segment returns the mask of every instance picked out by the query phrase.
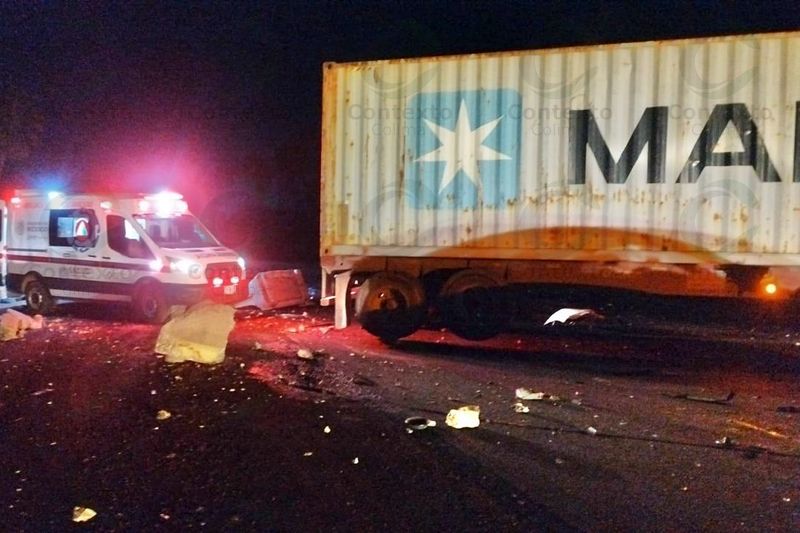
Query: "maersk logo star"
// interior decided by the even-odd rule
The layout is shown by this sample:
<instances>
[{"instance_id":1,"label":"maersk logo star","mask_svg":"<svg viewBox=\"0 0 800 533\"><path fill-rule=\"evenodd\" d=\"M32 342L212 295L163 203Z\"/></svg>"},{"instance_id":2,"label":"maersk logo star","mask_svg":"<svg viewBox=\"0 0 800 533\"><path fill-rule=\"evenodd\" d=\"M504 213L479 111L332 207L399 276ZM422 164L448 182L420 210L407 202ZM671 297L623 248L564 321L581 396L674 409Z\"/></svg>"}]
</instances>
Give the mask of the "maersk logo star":
<instances>
[{"instance_id":1,"label":"maersk logo star","mask_svg":"<svg viewBox=\"0 0 800 533\"><path fill-rule=\"evenodd\" d=\"M518 113L512 112L521 105L521 96L517 91L506 89L448 92L420 93L410 98L405 114L405 144L408 154L406 166L405 196L413 207L420 209L474 209L480 207L500 207L518 195L521 122Z\"/></svg>"},{"instance_id":2,"label":"maersk logo star","mask_svg":"<svg viewBox=\"0 0 800 533\"><path fill-rule=\"evenodd\" d=\"M510 160L511 157L487 146L482 143L494 130L503 118L502 116L480 126L473 130L471 127L469 114L465 103L462 99L459 109L457 121L454 129L449 129L424 118L425 124L438 138L441 143L439 147L417 158L416 162L427 162L442 161L446 162L443 176L439 188L439 194L454 180L459 170L463 170L467 178L479 188L481 187L480 176L478 162L488 160Z\"/></svg>"}]
</instances>

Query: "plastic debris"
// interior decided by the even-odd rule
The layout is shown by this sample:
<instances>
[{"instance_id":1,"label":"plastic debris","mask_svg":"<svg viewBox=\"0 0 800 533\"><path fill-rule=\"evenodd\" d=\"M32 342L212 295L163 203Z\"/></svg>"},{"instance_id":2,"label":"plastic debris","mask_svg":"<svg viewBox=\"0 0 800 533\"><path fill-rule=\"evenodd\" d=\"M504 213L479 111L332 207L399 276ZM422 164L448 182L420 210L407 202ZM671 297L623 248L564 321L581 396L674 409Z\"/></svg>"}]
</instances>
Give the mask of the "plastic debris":
<instances>
[{"instance_id":1,"label":"plastic debris","mask_svg":"<svg viewBox=\"0 0 800 533\"><path fill-rule=\"evenodd\" d=\"M156 343L155 352L165 356L164 360L169 363L191 361L207 364L218 364L224 360L227 343L227 338L234 326L234 308L230 306L208 302L201 302L189 308L185 312L174 317L163 326Z\"/></svg>"},{"instance_id":2,"label":"plastic debris","mask_svg":"<svg viewBox=\"0 0 800 533\"><path fill-rule=\"evenodd\" d=\"M359 459L360 458L356 457L350 462L355 465L359 464Z\"/></svg>"},{"instance_id":3,"label":"plastic debris","mask_svg":"<svg viewBox=\"0 0 800 533\"><path fill-rule=\"evenodd\" d=\"M598 432L599 431L595 428L591 426L589 426L588 428L587 426L586 432L591 435L596 435Z\"/></svg>"},{"instance_id":4,"label":"plastic debris","mask_svg":"<svg viewBox=\"0 0 800 533\"><path fill-rule=\"evenodd\" d=\"M415 431L421 431L426 429L430 427L434 427L437 425L436 421L423 417L410 417L406 418L404 422L408 433L412 433Z\"/></svg>"},{"instance_id":5,"label":"plastic debris","mask_svg":"<svg viewBox=\"0 0 800 533\"><path fill-rule=\"evenodd\" d=\"M732 447L736 445L736 442L731 438L727 436L726 436L721 439L714 440L716 445L728 448Z\"/></svg>"},{"instance_id":6,"label":"plastic debris","mask_svg":"<svg viewBox=\"0 0 800 533\"><path fill-rule=\"evenodd\" d=\"M541 392L533 392L528 389L524 388L517 388L515 393L517 398L523 400L545 400L545 393Z\"/></svg>"},{"instance_id":7,"label":"plastic debris","mask_svg":"<svg viewBox=\"0 0 800 533\"><path fill-rule=\"evenodd\" d=\"M236 308L241 308L254 306L262 310L282 308L307 304L308 290L300 270L281 270L262 272L255 275L248 285L249 299L236 304ZM294 314L280 314L280 318L303 316Z\"/></svg>"},{"instance_id":8,"label":"plastic debris","mask_svg":"<svg viewBox=\"0 0 800 533\"><path fill-rule=\"evenodd\" d=\"M86 522L90 520L95 517L97 513L91 508L77 506L73 508L72 519L73 522Z\"/></svg>"},{"instance_id":9,"label":"plastic debris","mask_svg":"<svg viewBox=\"0 0 800 533\"><path fill-rule=\"evenodd\" d=\"M565 323L575 321L584 318L593 318L600 319L604 318L602 315L590 309L562 308L551 315L544 323L544 325L550 325L558 323Z\"/></svg>"},{"instance_id":10,"label":"plastic debris","mask_svg":"<svg viewBox=\"0 0 800 533\"><path fill-rule=\"evenodd\" d=\"M42 314L31 317L13 309L7 309L0 317L0 340L5 341L22 338L26 330L33 330L42 329L44 325Z\"/></svg>"},{"instance_id":11,"label":"plastic debris","mask_svg":"<svg viewBox=\"0 0 800 533\"><path fill-rule=\"evenodd\" d=\"M309 457L313 455L313 452L307 451L309 452L304 452L303 456L305 457Z\"/></svg>"},{"instance_id":12,"label":"plastic debris","mask_svg":"<svg viewBox=\"0 0 800 533\"><path fill-rule=\"evenodd\" d=\"M725 405L730 403L735 396L735 392L731 391L726 397L706 397L687 394L678 394L676 395L664 394L664 396L675 399L679 399L697 402L714 404Z\"/></svg>"},{"instance_id":13,"label":"plastic debris","mask_svg":"<svg viewBox=\"0 0 800 533\"><path fill-rule=\"evenodd\" d=\"M469 405L450 410L446 417L446 423L447 425L456 429L469 428L474 428L479 426L479 419L480 407L476 405Z\"/></svg>"},{"instance_id":14,"label":"plastic debris","mask_svg":"<svg viewBox=\"0 0 800 533\"><path fill-rule=\"evenodd\" d=\"M323 430L324 433L327 434L331 433L331 429L330 427L326 425Z\"/></svg>"},{"instance_id":15,"label":"plastic debris","mask_svg":"<svg viewBox=\"0 0 800 533\"><path fill-rule=\"evenodd\" d=\"M156 415L157 420L162 421L160 420L165 420L171 417L172 416L170 412L166 410L159 410Z\"/></svg>"},{"instance_id":16,"label":"plastic debris","mask_svg":"<svg viewBox=\"0 0 800 533\"><path fill-rule=\"evenodd\" d=\"M315 359L314 358L314 354L311 350L305 349L299 349L296 354L298 358L309 360Z\"/></svg>"},{"instance_id":17,"label":"plastic debris","mask_svg":"<svg viewBox=\"0 0 800 533\"><path fill-rule=\"evenodd\" d=\"M557 402L561 400L561 398L555 395L548 394L543 392L533 392L528 389L524 388L517 388L515 392L516 398L520 400L531 401L546 401Z\"/></svg>"},{"instance_id":18,"label":"plastic debris","mask_svg":"<svg viewBox=\"0 0 800 533\"><path fill-rule=\"evenodd\" d=\"M520 402L518 402L513 405L515 412L520 413L528 413L530 412L530 408Z\"/></svg>"}]
</instances>

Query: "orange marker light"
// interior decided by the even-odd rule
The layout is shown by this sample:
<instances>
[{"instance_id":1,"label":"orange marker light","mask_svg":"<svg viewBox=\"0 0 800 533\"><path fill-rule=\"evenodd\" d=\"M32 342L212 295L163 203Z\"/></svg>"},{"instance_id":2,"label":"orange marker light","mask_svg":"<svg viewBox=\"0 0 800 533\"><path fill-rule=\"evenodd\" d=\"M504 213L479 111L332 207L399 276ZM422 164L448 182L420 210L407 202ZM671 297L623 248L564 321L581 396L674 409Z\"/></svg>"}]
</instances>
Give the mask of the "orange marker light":
<instances>
[{"instance_id":1,"label":"orange marker light","mask_svg":"<svg viewBox=\"0 0 800 533\"><path fill-rule=\"evenodd\" d=\"M776 294L777 290L777 285L774 283L766 283L768 284L764 285L764 290L767 294L772 295Z\"/></svg>"}]
</instances>

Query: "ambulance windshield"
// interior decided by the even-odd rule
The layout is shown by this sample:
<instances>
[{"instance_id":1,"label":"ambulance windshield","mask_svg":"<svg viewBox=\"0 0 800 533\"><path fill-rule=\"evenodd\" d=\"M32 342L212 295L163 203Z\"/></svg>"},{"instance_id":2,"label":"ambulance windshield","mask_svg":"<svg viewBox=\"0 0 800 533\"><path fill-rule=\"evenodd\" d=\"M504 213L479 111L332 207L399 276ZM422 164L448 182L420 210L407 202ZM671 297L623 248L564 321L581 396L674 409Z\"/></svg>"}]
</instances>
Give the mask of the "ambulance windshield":
<instances>
[{"instance_id":1,"label":"ambulance windshield","mask_svg":"<svg viewBox=\"0 0 800 533\"><path fill-rule=\"evenodd\" d=\"M155 243L164 248L174 248L181 249L220 246L216 240L199 222L194 216L187 214L172 216L167 216L151 214L136 215L135 219Z\"/></svg>"}]
</instances>

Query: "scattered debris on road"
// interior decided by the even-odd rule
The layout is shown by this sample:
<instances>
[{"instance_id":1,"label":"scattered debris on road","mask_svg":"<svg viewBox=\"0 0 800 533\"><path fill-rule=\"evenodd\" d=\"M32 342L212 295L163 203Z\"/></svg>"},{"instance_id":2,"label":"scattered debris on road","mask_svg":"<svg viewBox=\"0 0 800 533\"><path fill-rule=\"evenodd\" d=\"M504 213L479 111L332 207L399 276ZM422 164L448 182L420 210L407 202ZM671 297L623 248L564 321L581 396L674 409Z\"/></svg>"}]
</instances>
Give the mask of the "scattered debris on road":
<instances>
[{"instance_id":1,"label":"scattered debris on road","mask_svg":"<svg viewBox=\"0 0 800 533\"><path fill-rule=\"evenodd\" d=\"M22 338L27 330L35 330L42 329L44 324L42 315L36 315L32 317L13 309L7 309L0 317L0 340L5 341Z\"/></svg>"},{"instance_id":2,"label":"scattered debris on road","mask_svg":"<svg viewBox=\"0 0 800 533\"><path fill-rule=\"evenodd\" d=\"M469 405L450 410L446 417L446 423L447 425L456 429L471 428L478 427L480 422L479 419L480 407L476 405Z\"/></svg>"},{"instance_id":3,"label":"scattered debris on road","mask_svg":"<svg viewBox=\"0 0 800 533\"><path fill-rule=\"evenodd\" d=\"M735 425L743 428L748 429L759 432L772 437L782 439L788 439L789 437L783 434L776 431L761 427L755 424L741 420L730 419L730 422Z\"/></svg>"},{"instance_id":4,"label":"scattered debris on road","mask_svg":"<svg viewBox=\"0 0 800 533\"><path fill-rule=\"evenodd\" d=\"M92 508L84 507L77 506L73 508L72 519L73 522L86 522L90 520L95 517L97 513Z\"/></svg>"},{"instance_id":5,"label":"scattered debris on road","mask_svg":"<svg viewBox=\"0 0 800 533\"><path fill-rule=\"evenodd\" d=\"M690 401L722 405L728 405L735 396L735 392L731 391L726 397L709 397L697 396L686 393L676 395L663 393L663 395L668 398L685 400Z\"/></svg>"},{"instance_id":6,"label":"scattered debris on road","mask_svg":"<svg viewBox=\"0 0 800 533\"><path fill-rule=\"evenodd\" d=\"M311 350L305 349L299 349L296 353L297 357L301 359L309 360L313 360L314 358L314 354Z\"/></svg>"},{"instance_id":7,"label":"scattered debris on road","mask_svg":"<svg viewBox=\"0 0 800 533\"><path fill-rule=\"evenodd\" d=\"M730 448L736 445L736 441L733 439L727 436L726 436L721 439L719 439L715 440L715 444L726 448Z\"/></svg>"},{"instance_id":8,"label":"scattered debris on road","mask_svg":"<svg viewBox=\"0 0 800 533\"><path fill-rule=\"evenodd\" d=\"M166 420L172 416L170 412L162 409L158 411L156 415L156 419L160 421Z\"/></svg>"},{"instance_id":9,"label":"scattered debris on road","mask_svg":"<svg viewBox=\"0 0 800 533\"><path fill-rule=\"evenodd\" d=\"M406 418L404 422L408 433L412 433L415 431L421 431L437 425L436 421L423 417L410 417Z\"/></svg>"},{"instance_id":10,"label":"scattered debris on road","mask_svg":"<svg viewBox=\"0 0 800 533\"><path fill-rule=\"evenodd\" d=\"M516 398L520 400L531 401L551 401L555 402L561 400L558 396L549 394L542 392L534 392L528 389L520 387L516 389L515 394Z\"/></svg>"},{"instance_id":11,"label":"scattered debris on road","mask_svg":"<svg viewBox=\"0 0 800 533\"><path fill-rule=\"evenodd\" d=\"M523 400L543 400L545 397L545 393L541 392L533 392L525 388L517 388L515 392L516 398Z\"/></svg>"},{"instance_id":12,"label":"scattered debris on road","mask_svg":"<svg viewBox=\"0 0 800 533\"><path fill-rule=\"evenodd\" d=\"M530 412L530 408L520 402L517 402L513 405L515 412L520 413L528 413Z\"/></svg>"},{"instance_id":13,"label":"scattered debris on road","mask_svg":"<svg viewBox=\"0 0 800 533\"><path fill-rule=\"evenodd\" d=\"M268 310L303 305L308 302L308 290L301 272L296 269L293 270L281 270L262 272L255 275L248 285L249 295L248 299L237 304L236 308L256 307L262 310Z\"/></svg>"},{"instance_id":14,"label":"scattered debris on road","mask_svg":"<svg viewBox=\"0 0 800 533\"><path fill-rule=\"evenodd\" d=\"M353 383L357 385L373 387L377 385L377 383L371 379L365 376L359 374L355 374L353 379Z\"/></svg>"},{"instance_id":15,"label":"scattered debris on road","mask_svg":"<svg viewBox=\"0 0 800 533\"><path fill-rule=\"evenodd\" d=\"M174 317L162 327L155 346L155 352L164 355L166 362L171 363L190 361L207 364L218 364L224 360L228 337L234 326L234 310L231 306L207 302L200 302Z\"/></svg>"},{"instance_id":16,"label":"scattered debris on road","mask_svg":"<svg viewBox=\"0 0 800 533\"><path fill-rule=\"evenodd\" d=\"M586 433L588 433L590 435L596 435L598 432L599 431L595 428L591 426L589 426L588 428L587 426Z\"/></svg>"},{"instance_id":17,"label":"scattered debris on road","mask_svg":"<svg viewBox=\"0 0 800 533\"><path fill-rule=\"evenodd\" d=\"M573 322L580 319L586 318L601 319L605 318L604 316L590 309L562 308L551 315L544 323L544 325L553 325L557 323L565 324L568 322Z\"/></svg>"}]
</instances>

